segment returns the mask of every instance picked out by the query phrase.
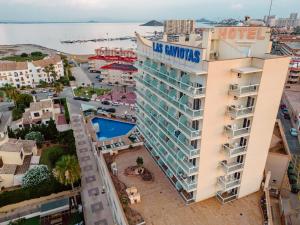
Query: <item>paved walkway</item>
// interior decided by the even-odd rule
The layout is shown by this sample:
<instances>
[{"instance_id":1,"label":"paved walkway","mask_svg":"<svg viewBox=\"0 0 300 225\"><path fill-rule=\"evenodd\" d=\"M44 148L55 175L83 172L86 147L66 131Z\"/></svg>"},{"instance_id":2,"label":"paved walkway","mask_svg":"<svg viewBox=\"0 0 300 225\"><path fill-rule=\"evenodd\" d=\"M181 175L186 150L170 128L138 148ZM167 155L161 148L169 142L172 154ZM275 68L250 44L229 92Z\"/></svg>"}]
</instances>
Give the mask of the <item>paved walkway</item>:
<instances>
[{"instance_id":1,"label":"paved walkway","mask_svg":"<svg viewBox=\"0 0 300 225\"><path fill-rule=\"evenodd\" d=\"M103 185L103 181L102 181L98 170L97 163L93 150L92 144L88 136L85 124L81 115L73 113L71 117L71 123L75 138L77 155L78 157L81 170L81 181L82 189L81 194L84 213L85 223L87 225L113 225L112 213L110 209L106 195L101 193Z\"/></svg>"}]
</instances>

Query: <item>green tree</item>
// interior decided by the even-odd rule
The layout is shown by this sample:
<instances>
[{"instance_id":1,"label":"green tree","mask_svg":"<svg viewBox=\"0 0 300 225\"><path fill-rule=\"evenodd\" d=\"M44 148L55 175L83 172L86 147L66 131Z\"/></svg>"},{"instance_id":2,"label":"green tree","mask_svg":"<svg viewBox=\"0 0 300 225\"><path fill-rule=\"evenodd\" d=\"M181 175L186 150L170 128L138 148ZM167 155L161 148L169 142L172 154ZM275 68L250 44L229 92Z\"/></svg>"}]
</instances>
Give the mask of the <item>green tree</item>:
<instances>
[{"instance_id":1,"label":"green tree","mask_svg":"<svg viewBox=\"0 0 300 225\"><path fill-rule=\"evenodd\" d=\"M74 183L78 181L80 178L80 168L78 162L78 161L74 155L64 155L66 156L62 156L56 163L56 165L53 171L54 176L61 184L66 185L71 185L72 189L74 189Z\"/></svg>"},{"instance_id":2,"label":"green tree","mask_svg":"<svg viewBox=\"0 0 300 225\"><path fill-rule=\"evenodd\" d=\"M37 147L41 147L41 146L44 140L44 136L40 133L42 132L35 131L33 131L31 132L26 134L25 137L26 140L33 140L37 142L35 143L39 146Z\"/></svg>"},{"instance_id":3,"label":"green tree","mask_svg":"<svg viewBox=\"0 0 300 225\"><path fill-rule=\"evenodd\" d=\"M61 83L57 82L55 82L54 86L54 90L56 94L58 94L62 92L63 90L63 85Z\"/></svg>"},{"instance_id":4,"label":"green tree","mask_svg":"<svg viewBox=\"0 0 300 225\"><path fill-rule=\"evenodd\" d=\"M23 110L19 108L15 107L12 111L12 120L14 121L19 119L22 118L23 112Z\"/></svg>"},{"instance_id":5,"label":"green tree","mask_svg":"<svg viewBox=\"0 0 300 225\"><path fill-rule=\"evenodd\" d=\"M141 157L137 157L136 162L138 167L142 167L144 163L143 158Z\"/></svg>"},{"instance_id":6,"label":"green tree","mask_svg":"<svg viewBox=\"0 0 300 225\"><path fill-rule=\"evenodd\" d=\"M19 94L16 99L15 102L17 107L24 110L24 109L29 107L31 102L33 102L33 98L32 95L26 94Z\"/></svg>"}]
</instances>

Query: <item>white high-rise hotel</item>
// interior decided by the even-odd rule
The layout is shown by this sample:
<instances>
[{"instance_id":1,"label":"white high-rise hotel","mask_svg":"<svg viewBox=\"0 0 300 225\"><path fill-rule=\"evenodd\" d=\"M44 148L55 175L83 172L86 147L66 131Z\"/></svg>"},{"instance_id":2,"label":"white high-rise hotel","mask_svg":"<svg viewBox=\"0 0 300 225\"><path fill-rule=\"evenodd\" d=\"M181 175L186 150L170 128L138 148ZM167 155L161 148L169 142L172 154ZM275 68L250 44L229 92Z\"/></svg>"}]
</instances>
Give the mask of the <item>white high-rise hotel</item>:
<instances>
[{"instance_id":1,"label":"white high-rise hotel","mask_svg":"<svg viewBox=\"0 0 300 225\"><path fill-rule=\"evenodd\" d=\"M137 85L138 127L145 139L145 144L149 151L173 184L187 202L200 201L215 196L222 202L228 202L247 195L257 191L260 187L273 129L289 64L289 57L270 55L270 29L266 27L242 26L244 27L218 27L204 29L201 38L194 34L180 38L178 43L170 43L163 41L152 42L143 38L137 34L137 48L139 73L136 77Z\"/></svg>"}]
</instances>

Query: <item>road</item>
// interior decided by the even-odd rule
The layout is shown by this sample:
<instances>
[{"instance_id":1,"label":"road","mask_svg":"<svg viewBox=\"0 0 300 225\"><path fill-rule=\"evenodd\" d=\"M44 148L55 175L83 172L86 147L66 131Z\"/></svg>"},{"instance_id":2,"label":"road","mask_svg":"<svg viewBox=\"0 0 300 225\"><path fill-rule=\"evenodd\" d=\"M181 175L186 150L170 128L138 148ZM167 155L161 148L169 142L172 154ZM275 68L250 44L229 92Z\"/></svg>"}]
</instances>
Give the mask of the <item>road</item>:
<instances>
[{"instance_id":1,"label":"road","mask_svg":"<svg viewBox=\"0 0 300 225\"><path fill-rule=\"evenodd\" d=\"M300 146L298 138L291 135L289 131L290 129L291 127L292 129L291 121L284 118L282 114L279 111L278 116L279 120L280 119L283 126L283 127L287 141L291 154L298 155L300 155Z\"/></svg>"}]
</instances>

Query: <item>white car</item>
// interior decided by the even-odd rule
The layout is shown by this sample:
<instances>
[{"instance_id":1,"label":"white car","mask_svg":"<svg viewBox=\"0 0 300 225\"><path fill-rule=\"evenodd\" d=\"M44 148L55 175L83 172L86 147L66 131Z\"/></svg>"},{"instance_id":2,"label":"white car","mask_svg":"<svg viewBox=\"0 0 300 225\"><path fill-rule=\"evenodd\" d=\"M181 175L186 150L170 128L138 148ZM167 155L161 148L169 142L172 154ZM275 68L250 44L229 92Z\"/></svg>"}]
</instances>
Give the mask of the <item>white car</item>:
<instances>
[{"instance_id":1,"label":"white car","mask_svg":"<svg viewBox=\"0 0 300 225\"><path fill-rule=\"evenodd\" d=\"M119 106L121 104L117 102L113 102L112 105L113 106Z\"/></svg>"},{"instance_id":2,"label":"white car","mask_svg":"<svg viewBox=\"0 0 300 225\"><path fill-rule=\"evenodd\" d=\"M291 128L290 131L291 136L297 137L298 136L298 132L297 129L293 128Z\"/></svg>"}]
</instances>

